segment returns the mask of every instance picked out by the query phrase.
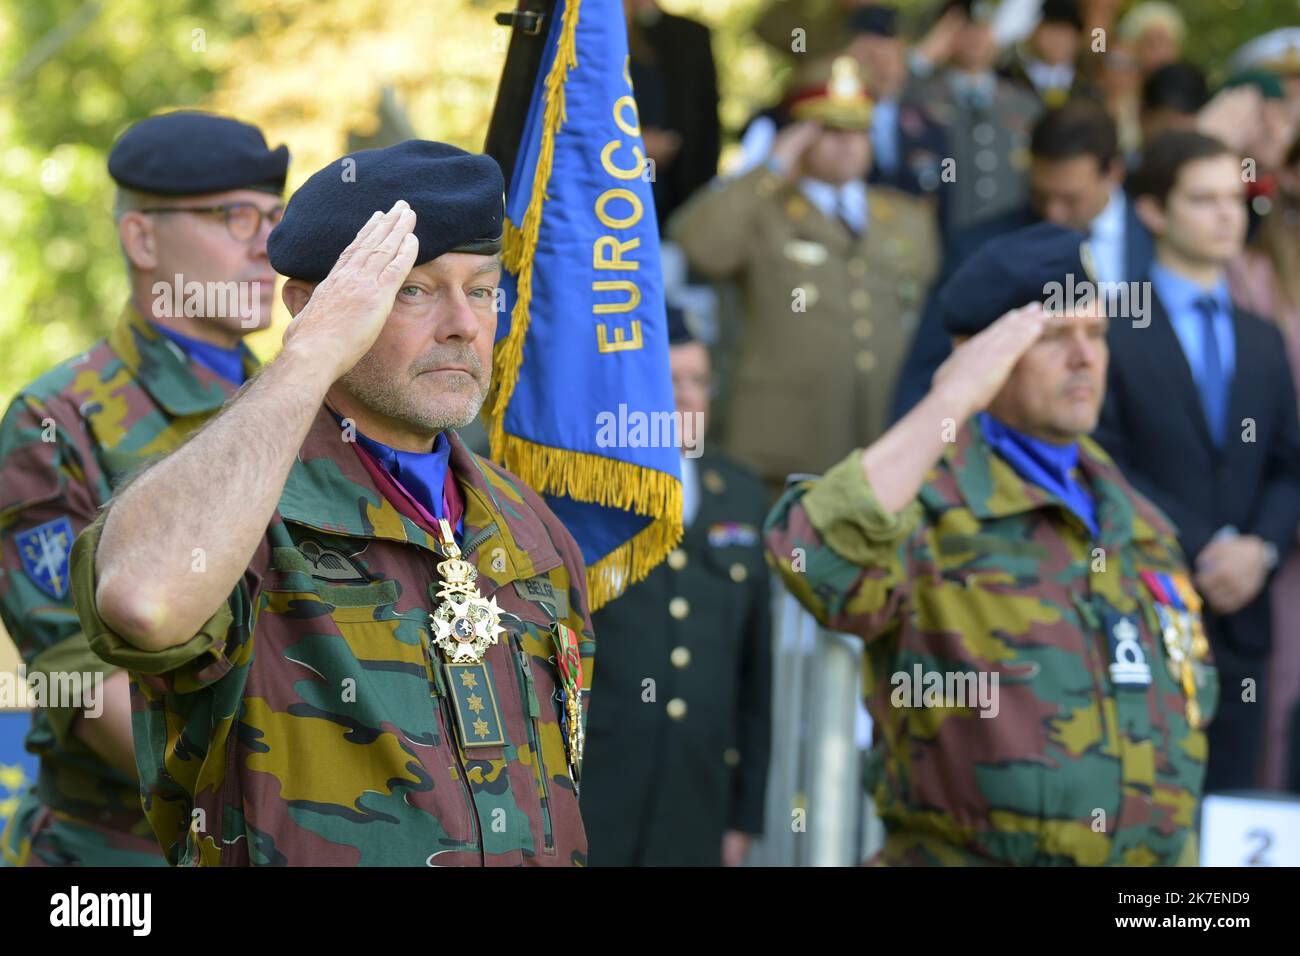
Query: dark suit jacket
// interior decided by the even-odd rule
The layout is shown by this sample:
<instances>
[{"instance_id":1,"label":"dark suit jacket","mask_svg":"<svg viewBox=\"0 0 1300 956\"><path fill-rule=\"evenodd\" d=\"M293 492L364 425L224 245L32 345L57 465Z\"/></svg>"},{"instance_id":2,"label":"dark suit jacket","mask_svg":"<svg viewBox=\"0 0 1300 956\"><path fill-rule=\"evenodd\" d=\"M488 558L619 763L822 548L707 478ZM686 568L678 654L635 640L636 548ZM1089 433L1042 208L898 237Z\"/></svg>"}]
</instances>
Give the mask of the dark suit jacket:
<instances>
[{"instance_id":1,"label":"dark suit jacket","mask_svg":"<svg viewBox=\"0 0 1300 956\"><path fill-rule=\"evenodd\" d=\"M1095 437L1112 456L1127 478L1165 511L1178 527L1181 544L1190 565L1220 527L1232 524L1241 534L1255 534L1274 544L1283 559L1293 545L1300 520L1300 435L1294 385L1282 337L1276 326L1238 308L1233 315L1237 354L1230 394L1228 440L1222 452L1213 447L1190 368L1166 311L1153 293L1149 328L1133 328L1133 321L1112 320L1109 333L1110 357L1107 398ZM1246 654L1264 655L1270 644L1270 610L1267 587L1252 604L1225 619L1207 615L1211 630ZM1243 440L1247 419L1254 423L1253 441Z\"/></svg>"},{"instance_id":2,"label":"dark suit jacket","mask_svg":"<svg viewBox=\"0 0 1300 956\"><path fill-rule=\"evenodd\" d=\"M668 167L657 170L653 187L658 221L662 227L674 210L716 175L721 142L716 69L711 46L711 32L702 23L663 12L652 24L640 24L639 28L654 57L654 64L642 64L642 68L653 68L658 72L662 89L661 115L642 115L642 124L672 129L681 136L681 146ZM641 87L638 83L637 98L640 107Z\"/></svg>"},{"instance_id":3,"label":"dark suit jacket","mask_svg":"<svg viewBox=\"0 0 1300 956\"><path fill-rule=\"evenodd\" d=\"M892 421L896 421L922 399L928 391L934 373L951 352L950 338L944 328L938 306L938 292L964 261L986 241L1041 221L1028 206L960 231L950 238L945 247L943 264L940 274L933 285L908 355L900 371L894 394ZM1125 280L1131 282L1145 280L1155 252L1151 236L1136 214L1130 198L1126 205L1125 252Z\"/></svg>"},{"instance_id":4,"label":"dark suit jacket","mask_svg":"<svg viewBox=\"0 0 1300 956\"><path fill-rule=\"evenodd\" d=\"M723 831L762 832L770 744L771 594L760 534L770 496L755 475L721 456L705 455L698 460L701 481L699 510L678 548L686 559L671 558L592 617L602 646L594 675L580 798L592 865L720 865ZM653 700L647 700L647 680L653 680Z\"/></svg>"}]
</instances>

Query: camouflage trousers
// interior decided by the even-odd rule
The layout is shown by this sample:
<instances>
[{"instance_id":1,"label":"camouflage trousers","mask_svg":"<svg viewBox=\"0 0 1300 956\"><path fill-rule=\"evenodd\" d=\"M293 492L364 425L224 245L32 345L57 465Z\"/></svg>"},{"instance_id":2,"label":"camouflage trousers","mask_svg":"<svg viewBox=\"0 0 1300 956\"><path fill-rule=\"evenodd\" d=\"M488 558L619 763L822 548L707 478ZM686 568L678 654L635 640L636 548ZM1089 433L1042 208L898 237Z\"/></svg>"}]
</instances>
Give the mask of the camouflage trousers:
<instances>
[{"instance_id":1,"label":"camouflage trousers","mask_svg":"<svg viewBox=\"0 0 1300 956\"><path fill-rule=\"evenodd\" d=\"M78 866L125 867L166 866L166 862L156 841L111 829L48 807L30 789L20 800L18 807L0 836L0 866L17 867Z\"/></svg>"}]
</instances>

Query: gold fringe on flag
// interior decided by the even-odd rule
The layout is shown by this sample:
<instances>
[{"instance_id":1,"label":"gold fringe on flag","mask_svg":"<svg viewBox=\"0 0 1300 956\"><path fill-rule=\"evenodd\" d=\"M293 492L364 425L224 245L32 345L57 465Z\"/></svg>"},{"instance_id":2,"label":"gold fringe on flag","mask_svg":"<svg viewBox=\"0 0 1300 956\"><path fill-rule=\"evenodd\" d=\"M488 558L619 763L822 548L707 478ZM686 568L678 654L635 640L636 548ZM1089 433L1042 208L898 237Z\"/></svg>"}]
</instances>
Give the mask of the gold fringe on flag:
<instances>
[{"instance_id":1,"label":"gold fringe on flag","mask_svg":"<svg viewBox=\"0 0 1300 956\"><path fill-rule=\"evenodd\" d=\"M540 492L627 510L653 519L642 531L587 568L589 600L592 612L620 595L628 585L644 578L680 540L682 533L682 498L680 481L667 473L583 452L542 445L505 433L504 415L517 385L523 357L523 345L529 327L534 262L546 193L553 166L555 137L566 119L564 87L570 70L577 66L576 37L580 0L567 0L561 24L557 53L545 80L542 136L529 203L520 227L508 220L504 223L502 265L517 277L517 298L511 313L511 330L494 351L493 385L484 407L492 457Z\"/></svg>"}]
</instances>

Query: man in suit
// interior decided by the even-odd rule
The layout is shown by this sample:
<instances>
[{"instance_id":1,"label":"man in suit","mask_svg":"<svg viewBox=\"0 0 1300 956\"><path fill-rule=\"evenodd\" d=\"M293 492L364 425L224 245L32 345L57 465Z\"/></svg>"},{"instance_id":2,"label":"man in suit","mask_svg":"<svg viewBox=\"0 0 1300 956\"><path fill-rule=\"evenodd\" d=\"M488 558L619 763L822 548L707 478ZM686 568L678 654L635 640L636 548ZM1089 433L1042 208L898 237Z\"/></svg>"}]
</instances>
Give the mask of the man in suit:
<instances>
[{"instance_id":1,"label":"man in suit","mask_svg":"<svg viewBox=\"0 0 1300 956\"><path fill-rule=\"evenodd\" d=\"M678 548L646 578L593 616L607 641L589 717L582 800L592 865L739 865L763 823L770 736L770 593L760 534L768 500L763 483L733 461L712 453L682 459L685 534ZM708 421L710 384L709 350L688 333L680 310L669 309L670 356L678 411Z\"/></svg>"},{"instance_id":2,"label":"man in suit","mask_svg":"<svg viewBox=\"0 0 1300 956\"><path fill-rule=\"evenodd\" d=\"M721 143L717 81L709 29L701 23L664 12L655 0L623 0L628 23L630 62L641 117L647 156L655 161L654 196L658 221L661 228L675 209L715 176Z\"/></svg>"},{"instance_id":3,"label":"man in suit","mask_svg":"<svg viewBox=\"0 0 1300 956\"><path fill-rule=\"evenodd\" d=\"M1209 729L1208 791L1252 786L1265 709L1262 704L1271 626L1266 584L1274 568L1290 548L1300 524L1300 435L1293 382L1282 338L1277 327L1232 305L1223 266L1240 253L1247 226L1239 156L1219 141L1195 132L1169 132L1149 145L1132 187L1137 212L1155 237L1156 255L1151 270L1153 307L1146 318L1128 321L1113 315L1109 333L1111 353L1107 398L1096 436L1131 481L1164 509L1177 525L1183 550L1194 561L1195 583L1206 604L1209 637L1221 675L1223 692L1219 715Z\"/></svg>"},{"instance_id":4,"label":"man in suit","mask_svg":"<svg viewBox=\"0 0 1300 956\"><path fill-rule=\"evenodd\" d=\"M1123 190L1125 167L1114 122L1099 103L1078 99L1041 115L1031 133L1030 204L952 236L945 248L943 270L933 289L939 289L964 261L990 239L1010 233L1043 219L1088 233L1099 280L1107 283L1138 282L1145 278L1153 252L1152 240ZM892 418L895 422L929 391L932 375L952 351L932 294L900 375L894 399Z\"/></svg>"}]
</instances>

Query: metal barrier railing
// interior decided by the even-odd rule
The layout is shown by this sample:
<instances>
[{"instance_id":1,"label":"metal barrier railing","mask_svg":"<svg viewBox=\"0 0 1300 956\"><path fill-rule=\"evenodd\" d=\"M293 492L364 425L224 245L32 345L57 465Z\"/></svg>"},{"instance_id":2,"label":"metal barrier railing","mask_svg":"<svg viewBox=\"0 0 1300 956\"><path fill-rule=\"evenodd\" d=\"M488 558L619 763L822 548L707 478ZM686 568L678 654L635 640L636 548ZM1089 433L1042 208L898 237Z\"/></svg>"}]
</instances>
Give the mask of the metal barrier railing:
<instances>
[{"instance_id":1,"label":"metal barrier railing","mask_svg":"<svg viewBox=\"0 0 1300 956\"><path fill-rule=\"evenodd\" d=\"M765 834L755 845L748 862L757 866L854 866L879 849L883 834L862 781L863 762L870 735L870 722L861 704L862 643L859 638L823 629L776 580L773 586L773 658L772 745L768 784Z\"/></svg>"}]
</instances>

